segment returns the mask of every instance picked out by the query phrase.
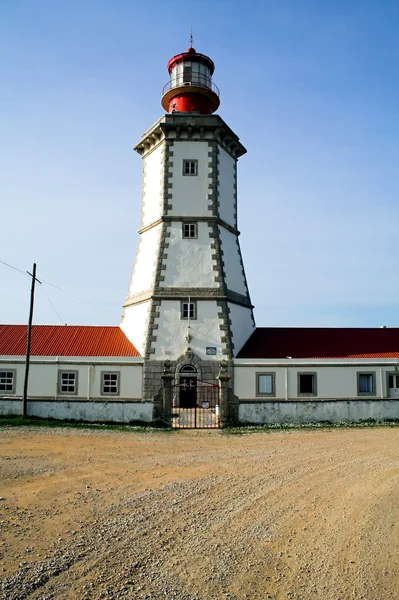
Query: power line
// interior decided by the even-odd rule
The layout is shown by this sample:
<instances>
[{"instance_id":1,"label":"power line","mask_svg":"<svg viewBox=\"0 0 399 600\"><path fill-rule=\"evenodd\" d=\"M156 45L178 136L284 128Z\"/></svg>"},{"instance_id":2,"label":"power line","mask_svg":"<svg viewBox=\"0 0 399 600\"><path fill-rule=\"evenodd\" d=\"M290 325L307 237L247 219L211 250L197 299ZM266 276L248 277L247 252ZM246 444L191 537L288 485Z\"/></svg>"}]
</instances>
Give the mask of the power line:
<instances>
[{"instance_id":1,"label":"power line","mask_svg":"<svg viewBox=\"0 0 399 600\"><path fill-rule=\"evenodd\" d=\"M105 308L95 304L87 300L67 291L60 287L53 284L48 281L41 279L41 283L43 282L52 287L68 295L89 305L98 309L109 313L115 316L116 312L111 311ZM29 273L9 264L4 261L0 260L0 263L22 274L22 275L32 277ZM58 315L62 322L64 323L59 315ZM55 311L55 307L53 306L53 307Z\"/></svg>"},{"instance_id":2,"label":"power line","mask_svg":"<svg viewBox=\"0 0 399 600\"><path fill-rule=\"evenodd\" d=\"M114 312L97 305L93 303L67 291L43 279L41 281L60 291L61 291L70 296L83 302L96 308L107 312L114 315L117 313L114 313Z\"/></svg>"},{"instance_id":3,"label":"power line","mask_svg":"<svg viewBox=\"0 0 399 600\"><path fill-rule=\"evenodd\" d=\"M10 268L24 275L25 276L30 276L27 272L19 269L1 260L0 259L0 263L1 263Z\"/></svg>"},{"instance_id":4,"label":"power line","mask_svg":"<svg viewBox=\"0 0 399 600\"><path fill-rule=\"evenodd\" d=\"M48 300L54 311L60 320L62 324L65 324L65 321L63 320L50 299L43 286L41 286L41 288L43 292Z\"/></svg>"}]
</instances>

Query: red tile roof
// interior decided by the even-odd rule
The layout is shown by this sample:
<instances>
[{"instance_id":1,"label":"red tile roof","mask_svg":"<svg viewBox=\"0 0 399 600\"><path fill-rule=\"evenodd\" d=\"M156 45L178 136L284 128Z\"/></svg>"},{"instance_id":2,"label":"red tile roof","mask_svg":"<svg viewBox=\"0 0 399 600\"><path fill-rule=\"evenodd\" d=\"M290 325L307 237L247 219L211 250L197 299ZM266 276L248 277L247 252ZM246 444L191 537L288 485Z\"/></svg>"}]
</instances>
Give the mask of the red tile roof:
<instances>
[{"instance_id":1,"label":"red tile roof","mask_svg":"<svg viewBox=\"0 0 399 600\"><path fill-rule=\"evenodd\" d=\"M279 359L288 357L304 359L341 358L399 358L399 328L393 328L257 328L241 350L236 358L258 358Z\"/></svg>"},{"instance_id":2,"label":"red tile roof","mask_svg":"<svg viewBox=\"0 0 399 600\"><path fill-rule=\"evenodd\" d=\"M31 356L111 356L116 357L141 356L119 327L103 326L33 325L31 340ZM0 355L26 355L27 325L0 325Z\"/></svg>"}]
</instances>

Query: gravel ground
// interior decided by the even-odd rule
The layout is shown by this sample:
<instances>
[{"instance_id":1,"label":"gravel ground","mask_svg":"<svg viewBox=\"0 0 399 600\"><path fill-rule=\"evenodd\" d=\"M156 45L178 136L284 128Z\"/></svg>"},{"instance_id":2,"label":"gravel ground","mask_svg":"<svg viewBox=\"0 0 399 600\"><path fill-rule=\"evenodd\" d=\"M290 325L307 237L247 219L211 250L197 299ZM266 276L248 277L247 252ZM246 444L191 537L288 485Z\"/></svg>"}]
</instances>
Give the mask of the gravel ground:
<instances>
[{"instance_id":1,"label":"gravel ground","mask_svg":"<svg viewBox=\"0 0 399 600\"><path fill-rule=\"evenodd\" d=\"M206 600L210 599L381 600L399 599L399 478L399 428L338 429L290 431L232 436L216 431L136 432L65 429L12 428L0 430L0 600L133 599Z\"/></svg>"}]
</instances>

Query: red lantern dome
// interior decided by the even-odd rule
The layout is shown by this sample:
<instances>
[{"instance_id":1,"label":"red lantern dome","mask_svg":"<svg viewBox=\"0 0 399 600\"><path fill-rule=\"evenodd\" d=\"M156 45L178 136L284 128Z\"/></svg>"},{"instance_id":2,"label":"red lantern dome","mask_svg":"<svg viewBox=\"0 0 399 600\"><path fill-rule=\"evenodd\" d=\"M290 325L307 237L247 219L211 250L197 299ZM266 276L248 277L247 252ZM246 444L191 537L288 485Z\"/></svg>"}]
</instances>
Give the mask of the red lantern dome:
<instances>
[{"instance_id":1,"label":"red lantern dome","mask_svg":"<svg viewBox=\"0 0 399 600\"><path fill-rule=\"evenodd\" d=\"M186 52L176 55L170 59L167 66L170 76L170 80L163 89L162 106L168 112L196 112L202 114L211 114L216 111L220 104L219 95L219 90L212 81L212 77L215 67L213 62L208 56L197 53L195 49L190 46Z\"/></svg>"}]
</instances>

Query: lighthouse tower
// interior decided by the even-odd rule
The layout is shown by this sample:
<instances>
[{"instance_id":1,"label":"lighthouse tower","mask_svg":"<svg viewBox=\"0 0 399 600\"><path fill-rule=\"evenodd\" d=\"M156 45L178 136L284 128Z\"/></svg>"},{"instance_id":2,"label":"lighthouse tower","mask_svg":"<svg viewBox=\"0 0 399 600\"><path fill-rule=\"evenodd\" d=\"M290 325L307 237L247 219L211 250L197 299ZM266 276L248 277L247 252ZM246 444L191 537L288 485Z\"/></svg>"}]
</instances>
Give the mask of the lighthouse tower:
<instances>
[{"instance_id":1,"label":"lighthouse tower","mask_svg":"<svg viewBox=\"0 0 399 600\"><path fill-rule=\"evenodd\" d=\"M237 161L246 151L237 136L215 112L220 104L219 91L213 82L214 62L191 47L185 52L172 57L167 66L170 78L163 91L162 105L166 113L145 133L134 149L142 156L142 196L140 237L121 323L123 331L147 361L162 363L167 359L178 364L185 355L195 356L198 363L219 365L221 360L234 358L254 330L255 324L238 238L237 211Z\"/></svg>"}]
</instances>

